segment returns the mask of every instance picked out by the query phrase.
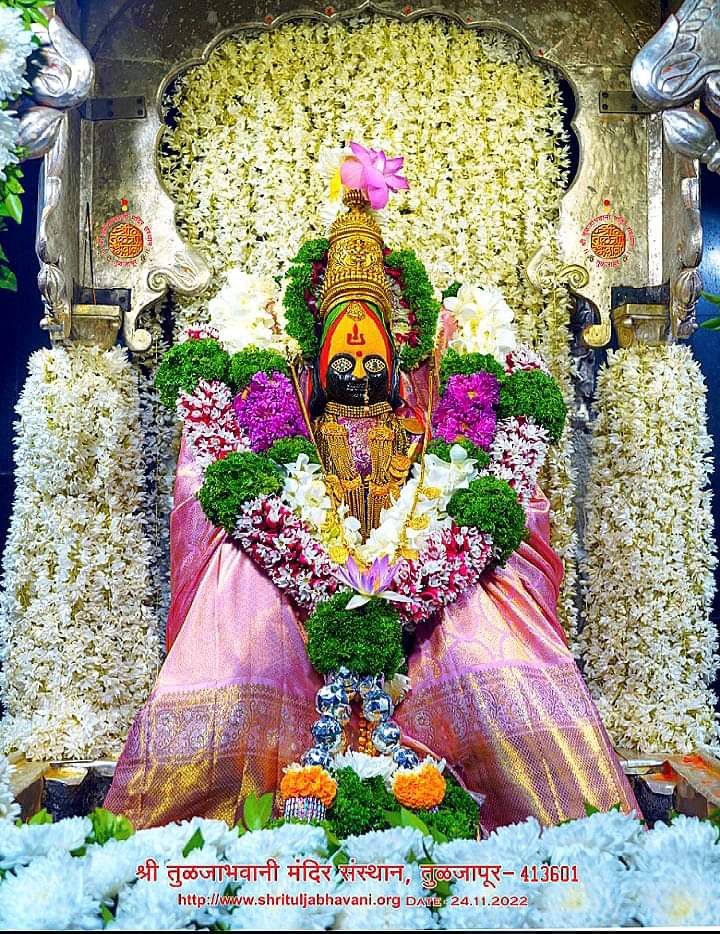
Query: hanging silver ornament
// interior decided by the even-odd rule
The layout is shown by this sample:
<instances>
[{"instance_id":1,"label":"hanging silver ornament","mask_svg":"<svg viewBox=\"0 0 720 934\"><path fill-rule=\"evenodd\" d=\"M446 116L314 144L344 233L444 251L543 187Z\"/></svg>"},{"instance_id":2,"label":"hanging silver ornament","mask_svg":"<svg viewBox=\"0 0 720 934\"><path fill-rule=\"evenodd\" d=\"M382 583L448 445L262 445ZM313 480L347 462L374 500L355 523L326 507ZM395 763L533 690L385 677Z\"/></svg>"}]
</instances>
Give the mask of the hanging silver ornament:
<instances>
[{"instance_id":1,"label":"hanging silver ornament","mask_svg":"<svg viewBox=\"0 0 720 934\"><path fill-rule=\"evenodd\" d=\"M314 742L318 746L325 749L331 753L336 751L341 745L343 732L341 724L335 719L329 716L321 716L313 725L311 730Z\"/></svg>"},{"instance_id":2,"label":"hanging silver ornament","mask_svg":"<svg viewBox=\"0 0 720 934\"><path fill-rule=\"evenodd\" d=\"M415 752L407 747L401 746L393 752L393 759L399 769L412 769L419 765L419 758Z\"/></svg>"},{"instance_id":3,"label":"hanging silver ornament","mask_svg":"<svg viewBox=\"0 0 720 934\"><path fill-rule=\"evenodd\" d=\"M390 695L380 689L374 688L367 693L364 699L363 706L363 715L365 719L372 723L377 723L381 721L388 720L392 715L394 711L394 707Z\"/></svg>"},{"instance_id":4,"label":"hanging silver ornament","mask_svg":"<svg viewBox=\"0 0 720 934\"><path fill-rule=\"evenodd\" d=\"M333 769L334 761L327 749L314 746L304 753L301 759L302 766L320 766L327 770Z\"/></svg>"},{"instance_id":5,"label":"hanging silver ornament","mask_svg":"<svg viewBox=\"0 0 720 934\"><path fill-rule=\"evenodd\" d=\"M399 726L393 721L388 720L379 723L372 733L372 741L375 748L379 753L384 754L393 752L399 745L401 737L401 731Z\"/></svg>"},{"instance_id":6,"label":"hanging silver ornament","mask_svg":"<svg viewBox=\"0 0 720 934\"><path fill-rule=\"evenodd\" d=\"M346 691L338 681L321 687L316 694L316 710L319 715L325 715L333 717L343 722L348 722L337 714L344 709L349 710L349 700Z\"/></svg>"},{"instance_id":7,"label":"hanging silver ornament","mask_svg":"<svg viewBox=\"0 0 720 934\"><path fill-rule=\"evenodd\" d=\"M381 675L366 675L359 678L357 684L357 689L361 697L365 697L372 689L382 689L384 682L384 675L380 674Z\"/></svg>"},{"instance_id":8,"label":"hanging silver ornament","mask_svg":"<svg viewBox=\"0 0 720 934\"><path fill-rule=\"evenodd\" d=\"M358 678L356 674L352 672L345 666L340 666L337 670L325 676L327 684L339 683L345 690L349 699L352 700L357 692L357 686Z\"/></svg>"}]
</instances>

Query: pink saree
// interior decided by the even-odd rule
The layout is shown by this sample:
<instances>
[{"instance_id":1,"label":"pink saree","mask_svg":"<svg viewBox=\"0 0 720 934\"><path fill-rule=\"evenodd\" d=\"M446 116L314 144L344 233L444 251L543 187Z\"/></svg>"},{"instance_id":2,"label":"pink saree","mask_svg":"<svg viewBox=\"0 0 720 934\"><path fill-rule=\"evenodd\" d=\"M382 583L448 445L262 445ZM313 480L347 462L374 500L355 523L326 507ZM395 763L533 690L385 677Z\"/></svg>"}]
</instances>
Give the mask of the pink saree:
<instances>
[{"instance_id":1,"label":"pink saree","mask_svg":"<svg viewBox=\"0 0 720 934\"><path fill-rule=\"evenodd\" d=\"M322 681L307 661L302 627L291 604L243 552L208 522L194 496L201 482L199 469L183 447L178 465L171 528L172 603L168 621L168 654L151 695L132 725L104 806L126 816L139 828L200 815L237 822L245 796L276 789L284 767L308 749L314 713L314 695ZM487 830L534 815L545 826L583 815L586 802L604 811L619 802L624 810L639 809L568 647L556 616L556 601L562 573L561 563L548 544L548 502L539 494L529 512L530 537L502 570L487 574L481 586L444 612L438 622L421 626L409 665L412 691L395 713L405 741L447 760L468 789L486 795L480 819Z\"/></svg>"}]
</instances>

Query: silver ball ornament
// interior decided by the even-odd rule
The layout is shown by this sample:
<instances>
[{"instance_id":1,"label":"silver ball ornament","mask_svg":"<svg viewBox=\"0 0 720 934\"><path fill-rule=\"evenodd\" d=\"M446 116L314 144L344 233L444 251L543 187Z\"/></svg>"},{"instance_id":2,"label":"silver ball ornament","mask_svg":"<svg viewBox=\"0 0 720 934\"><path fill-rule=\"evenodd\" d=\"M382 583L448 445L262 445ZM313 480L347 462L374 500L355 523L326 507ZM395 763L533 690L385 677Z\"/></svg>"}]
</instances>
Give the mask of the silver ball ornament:
<instances>
[{"instance_id":1,"label":"silver ball ornament","mask_svg":"<svg viewBox=\"0 0 720 934\"><path fill-rule=\"evenodd\" d=\"M379 723L372 733L372 741L375 748L379 753L384 754L393 752L399 745L401 737L401 731L399 726L392 721L388 720Z\"/></svg>"},{"instance_id":2,"label":"silver ball ornament","mask_svg":"<svg viewBox=\"0 0 720 934\"><path fill-rule=\"evenodd\" d=\"M335 752L341 745L343 733L341 724L335 719L329 716L321 716L312 726L311 731L315 745L327 750L330 753Z\"/></svg>"},{"instance_id":3,"label":"silver ball ornament","mask_svg":"<svg viewBox=\"0 0 720 934\"><path fill-rule=\"evenodd\" d=\"M407 747L401 746L393 752L393 759L399 769L412 769L419 765L419 758L415 752Z\"/></svg>"},{"instance_id":4,"label":"silver ball ornament","mask_svg":"<svg viewBox=\"0 0 720 934\"><path fill-rule=\"evenodd\" d=\"M375 723L390 719L394 711L394 706L390 695L380 689L374 688L367 693L364 699L363 706L363 715L368 722Z\"/></svg>"}]
</instances>

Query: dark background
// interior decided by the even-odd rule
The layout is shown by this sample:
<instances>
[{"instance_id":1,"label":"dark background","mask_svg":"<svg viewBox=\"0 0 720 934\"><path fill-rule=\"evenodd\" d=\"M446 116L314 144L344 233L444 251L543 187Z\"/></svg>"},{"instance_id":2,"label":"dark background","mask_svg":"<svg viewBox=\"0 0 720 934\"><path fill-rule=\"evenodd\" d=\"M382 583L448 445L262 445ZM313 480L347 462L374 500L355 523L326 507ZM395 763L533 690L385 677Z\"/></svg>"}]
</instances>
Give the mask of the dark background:
<instances>
[{"instance_id":1,"label":"dark background","mask_svg":"<svg viewBox=\"0 0 720 934\"><path fill-rule=\"evenodd\" d=\"M18 281L17 294L0 290L0 312L2 323L2 340L0 344L0 545L4 542L8 526L14 490L13 473L13 436L14 408L26 378L28 358L35 349L49 346L49 338L38 326L44 311L36 283L38 263L35 253L35 235L38 181L40 161L25 163L24 219L20 227L11 221L1 239ZM704 252L701 267L705 290L712 293L720 293L720 177L703 168L701 179L702 219L704 231ZM720 334L700 329L692 338L691 345L704 373L708 388L708 408L709 430L716 443L715 457L720 463ZM720 529L720 498L717 494L720 483L720 471L717 466L712 476L713 502L716 529ZM696 311L699 321L715 316L720 310L702 298ZM720 617L720 595L714 609L715 623ZM712 118L719 135L720 121ZM667 7L678 7L675 2Z\"/></svg>"}]
</instances>

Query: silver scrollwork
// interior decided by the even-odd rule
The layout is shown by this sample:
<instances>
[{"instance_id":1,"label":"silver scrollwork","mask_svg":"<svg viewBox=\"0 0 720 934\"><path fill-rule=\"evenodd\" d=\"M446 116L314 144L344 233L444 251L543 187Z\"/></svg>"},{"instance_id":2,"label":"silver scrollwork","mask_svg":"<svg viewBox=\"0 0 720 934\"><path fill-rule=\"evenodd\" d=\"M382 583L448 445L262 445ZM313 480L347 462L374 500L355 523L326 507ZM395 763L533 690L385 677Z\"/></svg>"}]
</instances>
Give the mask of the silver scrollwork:
<instances>
[{"instance_id":1,"label":"silver scrollwork","mask_svg":"<svg viewBox=\"0 0 720 934\"><path fill-rule=\"evenodd\" d=\"M65 112L83 102L89 94L94 80L94 66L90 54L65 25L60 17L56 14L50 18L47 29L35 29L41 44L37 57L38 66L31 80L32 95L29 105L25 105L19 116L19 144L26 152L25 158L38 158L48 153L56 138Z\"/></svg>"}]
</instances>

